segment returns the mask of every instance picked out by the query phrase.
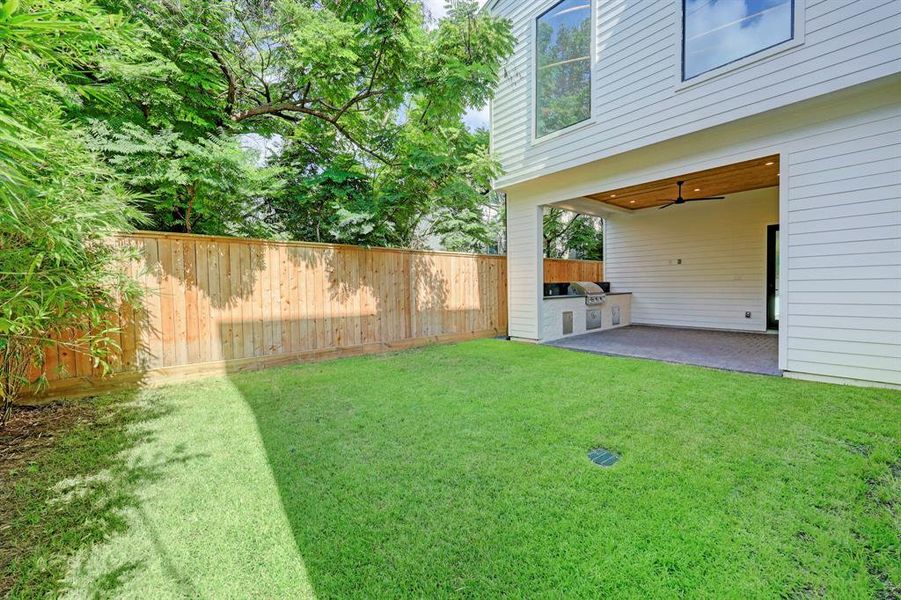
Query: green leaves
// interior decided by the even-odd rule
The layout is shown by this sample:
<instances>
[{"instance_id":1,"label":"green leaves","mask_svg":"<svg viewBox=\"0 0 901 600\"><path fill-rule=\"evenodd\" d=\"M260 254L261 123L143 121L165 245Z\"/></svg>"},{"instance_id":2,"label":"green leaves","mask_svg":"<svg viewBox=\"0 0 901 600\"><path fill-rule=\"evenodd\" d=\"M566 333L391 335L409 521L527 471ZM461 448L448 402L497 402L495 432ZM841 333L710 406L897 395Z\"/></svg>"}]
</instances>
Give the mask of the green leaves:
<instances>
[{"instance_id":1,"label":"green leaves","mask_svg":"<svg viewBox=\"0 0 901 600\"><path fill-rule=\"evenodd\" d=\"M543 233L545 256L549 258L576 258L590 260L602 260L603 252L603 222L601 218L575 214L571 212L556 208L549 208L544 210Z\"/></svg>"},{"instance_id":2,"label":"green leaves","mask_svg":"<svg viewBox=\"0 0 901 600\"><path fill-rule=\"evenodd\" d=\"M8 19L18 10L19 6L19 0L6 0L0 8L0 18Z\"/></svg>"},{"instance_id":3,"label":"green leaves","mask_svg":"<svg viewBox=\"0 0 901 600\"><path fill-rule=\"evenodd\" d=\"M0 326L0 425L8 404L29 381L27 375L31 364L41 365L42 349L58 337L73 337L71 331L80 331L73 343L99 361L109 354L115 329L115 311L121 298L138 301L136 284L123 275L121 267L128 254L109 240L110 236L143 221L115 173L85 146L79 123L63 116L73 106L81 106L86 66L102 64L108 48L121 42L119 23L85 0L32 1L21 7L9 0L0 5L0 171Z\"/></svg>"},{"instance_id":4,"label":"green leaves","mask_svg":"<svg viewBox=\"0 0 901 600\"><path fill-rule=\"evenodd\" d=\"M78 57L64 78L47 85L60 101L44 108L84 125L100 122L107 132L94 131L87 144L116 172L125 176L125 188L140 196L157 229L265 235L275 231L304 238L404 245L422 243L421 224L436 207L450 207L457 215L479 215L476 206L491 198L487 188L498 167L487 153L487 136L474 143L459 121L467 108L481 107L490 96L513 40L509 23L479 12L475 1L457 2L436 27L426 27L421 3L404 0L184 0L176 1L140 0L32 0L25 15L43 14L38 22L72 21L71 48L61 55ZM273 171L257 169L235 142L243 134L296 138L321 147L285 161L304 174L304 182L292 173L273 180ZM351 215L366 215L372 227L356 227L360 220L338 218L339 208ZM36 61L32 73L40 78L40 62L61 59L51 52ZM122 20L124 35L111 30L104 18ZM260 210L263 197L269 195L268 212ZM263 191L284 188L281 197ZM36 136L9 135L10 139L32 139ZM29 149L19 148L18 161Z\"/></svg>"},{"instance_id":5,"label":"green leaves","mask_svg":"<svg viewBox=\"0 0 901 600\"><path fill-rule=\"evenodd\" d=\"M140 204L154 219L157 228L210 234L244 234L266 235L253 218L257 211L256 206L268 185L273 170L257 167L251 154L240 148L236 139L229 135L211 135L192 141L187 135L168 128L155 132L127 123L115 130L97 120L91 122L90 135L86 136L87 145L105 158L108 164L126 178L126 188L141 196Z\"/></svg>"},{"instance_id":6,"label":"green leaves","mask_svg":"<svg viewBox=\"0 0 901 600\"><path fill-rule=\"evenodd\" d=\"M274 58L282 67L288 79L283 84L298 89L307 84L314 85L323 98L335 105L346 102L350 97L363 65L357 50L358 27L356 23L343 21L330 10L309 8L297 2L283 0L276 3L275 21L279 30L279 43L274 52Z\"/></svg>"},{"instance_id":7,"label":"green leaves","mask_svg":"<svg viewBox=\"0 0 901 600\"><path fill-rule=\"evenodd\" d=\"M490 181L500 169L488 152L488 132L470 132L458 121L455 126L429 127L412 118L392 129L394 161L389 165L376 165L360 157L326 124L310 120L297 128L279 162L286 184L265 203L270 210L269 221L291 238L315 241L402 247L421 246L437 237L450 249L485 251L496 247L501 220L497 197L490 190Z\"/></svg>"}]
</instances>

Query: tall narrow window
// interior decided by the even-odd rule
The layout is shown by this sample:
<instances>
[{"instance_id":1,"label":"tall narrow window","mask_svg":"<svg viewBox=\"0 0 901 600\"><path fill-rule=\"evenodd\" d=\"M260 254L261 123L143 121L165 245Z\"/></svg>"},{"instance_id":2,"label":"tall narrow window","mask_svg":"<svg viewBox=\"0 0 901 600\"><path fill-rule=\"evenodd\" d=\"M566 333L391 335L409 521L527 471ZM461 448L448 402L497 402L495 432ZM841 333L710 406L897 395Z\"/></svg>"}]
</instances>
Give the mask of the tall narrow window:
<instances>
[{"instance_id":1,"label":"tall narrow window","mask_svg":"<svg viewBox=\"0 0 901 600\"><path fill-rule=\"evenodd\" d=\"M589 119L591 115L591 0L563 0L537 18L536 39L536 136L541 137Z\"/></svg>"},{"instance_id":2,"label":"tall narrow window","mask_svg":"<svg viewBox=\"0 0 901 600\"><path fill-rule=\"evenodd\" d=\"M706 72L772 47L792 39L794 32L794 0L683 0L683 79L687 80Z\"/></svg>"}]
</instances>

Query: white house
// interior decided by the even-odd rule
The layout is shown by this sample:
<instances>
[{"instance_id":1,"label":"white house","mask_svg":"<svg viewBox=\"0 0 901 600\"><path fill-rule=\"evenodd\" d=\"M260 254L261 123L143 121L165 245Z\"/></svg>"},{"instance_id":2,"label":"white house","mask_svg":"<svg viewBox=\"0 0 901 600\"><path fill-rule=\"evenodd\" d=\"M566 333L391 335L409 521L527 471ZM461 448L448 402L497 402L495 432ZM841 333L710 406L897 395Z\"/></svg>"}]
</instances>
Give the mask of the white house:
<instances>
[{"instance_id":1,"label":"white house","mask_svg":"<svg viewBox=\"0 0 901 600\"><path fill-rule=\"evenodd\" d=\"M511 20L518 40L514 55L508 61L491 110L492 145L506 172L496 186L506 194L508 211L509 333L515 340L544 341L562 335L559 310L543 295L541 217L544 206L555 206L606 218L605 277L615 291L632 293L622 299L623 321L658 326L778 333L778 365L785 375L823 380L901 385L901 0L490 0L485 9ZM583 304L568 315L575 334L584 332ZM659 210L678 196L683 199L724 196L722 200L677 203Z\"/></svg>"}]
</instances>

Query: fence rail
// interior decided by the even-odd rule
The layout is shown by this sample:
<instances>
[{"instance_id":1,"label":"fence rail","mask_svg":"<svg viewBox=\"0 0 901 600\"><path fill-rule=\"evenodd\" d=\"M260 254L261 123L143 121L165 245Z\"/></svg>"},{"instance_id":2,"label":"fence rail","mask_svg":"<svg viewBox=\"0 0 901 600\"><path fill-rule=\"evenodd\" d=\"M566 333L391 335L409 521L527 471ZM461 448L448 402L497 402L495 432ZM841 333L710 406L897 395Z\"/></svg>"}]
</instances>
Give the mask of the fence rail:
<instances>
[{"instance_id":1,"label":"fence rail","mask_svg":"<svg viewBox=\"0 0 901 600\"><path fill-rule=\"evenodd\" d=\"M44 358L50 387L42 394L46 397L85 395L139 381L175 380L207 373L239 371L320 358L368 353L425 344L507 334L506 257L258 240L161 233L139 233L122 237L119 242L136 247L142 259L129 267L130 274L138 278L147 292L141 313L123 305L119 313L121 354L114 363L114 377L104 379L86 356L62 345L48 349ZM562 277L570 266L567 280L599 279L583 261L552 261L552 272Z\"/></svg>"}]
</instances>

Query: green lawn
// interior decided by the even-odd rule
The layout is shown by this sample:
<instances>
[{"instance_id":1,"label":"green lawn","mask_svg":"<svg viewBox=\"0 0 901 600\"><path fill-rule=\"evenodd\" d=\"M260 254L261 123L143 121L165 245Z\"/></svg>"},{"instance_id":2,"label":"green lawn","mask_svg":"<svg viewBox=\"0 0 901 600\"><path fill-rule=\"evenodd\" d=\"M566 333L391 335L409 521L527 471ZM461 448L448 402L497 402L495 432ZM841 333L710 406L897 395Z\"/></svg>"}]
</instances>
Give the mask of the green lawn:
<instances>
[{"instance_id":1,"label":"green lawn","mask_svg":"<svg viewBox=\"0 0 901 600\"><path fill-rule=\"evenodd\" d=\"M901 494L901 393L826 385L586 354L492 340L242 374L142 392L128 398L103 400L101 414L114 415L95 425L79 427L20 475L12 498L24 508L13 524L33 546L7 567L14 597L67 592L73 596L190 597L498 597L827 597L846 598L897 597L901 583L899 498ZM622 461L607 470L591 464L585 453L598 445L621 453Z\"/></svg>"}]
</instances>

